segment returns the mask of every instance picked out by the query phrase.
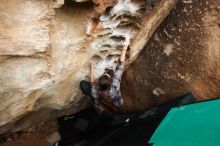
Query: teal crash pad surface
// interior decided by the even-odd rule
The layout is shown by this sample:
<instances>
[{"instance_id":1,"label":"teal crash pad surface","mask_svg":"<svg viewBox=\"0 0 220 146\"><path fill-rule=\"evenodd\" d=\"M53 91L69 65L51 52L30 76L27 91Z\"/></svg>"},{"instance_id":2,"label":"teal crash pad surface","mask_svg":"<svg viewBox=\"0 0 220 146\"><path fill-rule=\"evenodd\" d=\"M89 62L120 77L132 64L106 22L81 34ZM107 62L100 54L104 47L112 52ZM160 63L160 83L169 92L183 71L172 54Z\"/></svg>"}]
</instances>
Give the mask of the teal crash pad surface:
<instances>
[{"instance_id":1,"label":"teal crash pad surface","mask_svg":"<svg viewBox=\"0 0 220 146\"><path fill-rule=\"evenodd\" d=\"M184 106L176 108L171 109L167 115L158 127L148 143L153 143L153 146L220 146L220 99L216 99L218 100L213 100Z\"/></svg>"}]
</instances>

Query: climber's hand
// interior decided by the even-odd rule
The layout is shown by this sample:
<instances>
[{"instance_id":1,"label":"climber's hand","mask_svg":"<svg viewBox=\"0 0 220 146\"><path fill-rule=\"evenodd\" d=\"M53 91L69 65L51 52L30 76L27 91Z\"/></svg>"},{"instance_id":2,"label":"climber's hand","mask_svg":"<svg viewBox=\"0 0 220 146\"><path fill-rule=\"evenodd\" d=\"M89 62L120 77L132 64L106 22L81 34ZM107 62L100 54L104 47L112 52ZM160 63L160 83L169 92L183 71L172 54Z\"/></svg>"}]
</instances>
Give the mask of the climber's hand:
<instances>
[{"instance_id":1,"label":"climber's hand","mask_svg":"<svg viewBox=\"0 0 220 146\"><path fill-rule=\"evenodd\" d=\"M128 36L125 36L125 41L123 42L123 46L129 47L128 46L130 43L130 36L126 35Z\"/></svg>"}]
</instances>

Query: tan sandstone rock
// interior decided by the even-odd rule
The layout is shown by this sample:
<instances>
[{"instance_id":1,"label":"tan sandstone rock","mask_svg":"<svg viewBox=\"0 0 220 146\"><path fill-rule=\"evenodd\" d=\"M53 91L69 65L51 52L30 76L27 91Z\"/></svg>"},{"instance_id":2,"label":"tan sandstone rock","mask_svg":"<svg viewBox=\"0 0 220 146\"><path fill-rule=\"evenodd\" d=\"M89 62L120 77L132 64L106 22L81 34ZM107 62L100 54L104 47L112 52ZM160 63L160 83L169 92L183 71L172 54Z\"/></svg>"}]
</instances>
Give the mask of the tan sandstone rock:
<instances>
[{"instance_id":1,"label":"tan sandstone rock","mask_svg":"<svg viewBox=\"0 0 220 146\"><path fill-rule=\"evenodd\" d=\"M194 0L192 1L180 0L170 14L158 28L155 32L138 57L125 73L121 85L125 100L125 104L124 109L129 111L140 110L154 106L175 97L191 92L199 100L206 100L212 98L220 97L220 2L217 0Z\"/></svg>"},{"instance_id":2,"label":"tan sandstone rock","mask_svg":"<svg viewBox=\"0 0 220 146\"><path fill-rule=\"evenodd\" d=\"M153 32L156 28L170 12L176 1L174 0L161 0L154 4L150 4L143 0L136 0L102 1L94 0L95 5L91 2L66 1L62 0L1 0L0 5L0 92L0 134L12 128L20 130L22 126L27 127L35 122L46 121L63 114L56 111L71 107L74 109L80 109L84 107L80 102L83 96L78 87L79 81L83 79L87 79L89 73L88 66L90 62L96 63L95 70L96 79L106 67L115 67L114 63L118 58L120 54L121 42L126 34L132 38L133 45L139 47L130 47L129 59L128 64L133 61ZM150 32L141 32L142 36L145 34L144 39L135 41L134 38L141 30L149 30ZM31 118L24 118L24 122L20 121L16 124L15 122L28 114ZM150 20L149 25L146 20ZM42 109L51 109L44 111Z\"/></svg>"}]
</instances>

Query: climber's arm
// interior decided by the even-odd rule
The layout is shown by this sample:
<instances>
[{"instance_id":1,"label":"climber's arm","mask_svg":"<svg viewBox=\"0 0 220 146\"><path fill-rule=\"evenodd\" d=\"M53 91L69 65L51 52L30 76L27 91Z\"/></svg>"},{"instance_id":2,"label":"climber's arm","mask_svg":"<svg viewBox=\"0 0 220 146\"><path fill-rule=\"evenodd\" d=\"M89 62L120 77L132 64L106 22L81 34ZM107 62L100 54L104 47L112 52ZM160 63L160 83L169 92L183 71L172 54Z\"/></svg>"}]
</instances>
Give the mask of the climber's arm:
<instances>
[{"instance_id":1,"label":"climber's arm","mask_svg":"<svg viewBox=\"0 0 220 146\"><path fill-rule=\"evenodd\" d=\"M118 62L117 63L116 68L114 73L114 77L113 80L112 85L115 89L119 90L120 88L121 77L123 72L124 64L125 66L126 53L128 46L130 43L130 38L126 36L125 41L124 43L123 41L123 46L121 55Z\"/></svg>"},{"instance_id":2,"label":"climber's arm","mask_svg":"<svg viewBox=\"0 0 220 146\"><path fill-rule=\"evenodd\" d=\"M94 83L95 79L94 81L94 64L92 63L90 63L90 82L91 84Z\"/></svg>"},{"instance_id":3,"label":"climber's arm","mask_svg":"<svg viewBox=\"0 0 220 146\"><path fill-rule=\"evenodd\" d=\"M131 37L127 36L126 35L125 40L123 43L123 46L120 58L119 60L122 62L125 62L127 49L129 44L130 44L130 38Z\"/></svg>"},{"instance_id":4,"label":"climber's arm","mask_svg":"<svg viewBox=\"0 0 220 146\"><path fill-rule=\"evenodd\" d=\"M121 53L120 60L121 62L125 62L126 55L127 49L126 45L125 47L124 45Z\"/></svg>"}]
</instances>

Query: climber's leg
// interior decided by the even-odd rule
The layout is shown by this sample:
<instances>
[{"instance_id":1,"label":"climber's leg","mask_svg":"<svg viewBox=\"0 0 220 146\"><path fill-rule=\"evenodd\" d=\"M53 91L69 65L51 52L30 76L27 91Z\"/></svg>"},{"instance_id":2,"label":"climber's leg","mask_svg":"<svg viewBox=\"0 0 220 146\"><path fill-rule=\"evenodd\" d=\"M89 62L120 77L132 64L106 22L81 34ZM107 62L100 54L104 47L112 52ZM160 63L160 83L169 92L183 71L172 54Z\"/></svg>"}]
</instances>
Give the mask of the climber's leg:
<instances>
[{"instance_id":1,"label":"climber's leg","mask_svg":"<svg viewBox=\"0 0 220 146\"><path fill-rule=\"evenodd\" d=\"M84 94L93 100L93 98L91 94L91 86L90 82L83 80L80 82L80 88Z\"/></svg>"}]
</instances>

